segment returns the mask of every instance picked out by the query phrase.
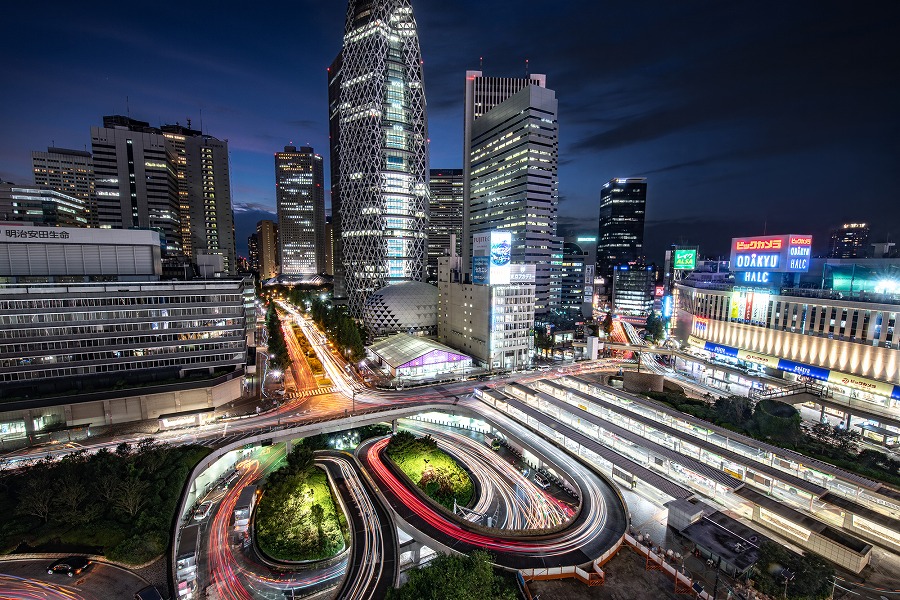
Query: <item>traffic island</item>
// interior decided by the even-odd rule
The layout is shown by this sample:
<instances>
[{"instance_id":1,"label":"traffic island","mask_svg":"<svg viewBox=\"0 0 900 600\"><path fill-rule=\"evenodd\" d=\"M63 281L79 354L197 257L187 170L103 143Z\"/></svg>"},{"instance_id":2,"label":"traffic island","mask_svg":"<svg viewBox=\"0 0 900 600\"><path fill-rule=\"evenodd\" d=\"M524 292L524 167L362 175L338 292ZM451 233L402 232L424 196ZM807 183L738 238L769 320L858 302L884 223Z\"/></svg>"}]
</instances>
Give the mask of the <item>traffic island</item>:
<instances>
[{"instance_id":1,"label":"traffic island","mask_svg":"<svg viewBox=\"0 0 900 600\"><path fill-rule=\"evenodd\" d=\"M472 502L475 491L473 482L467 471L451 456L437 447L437 443L430 435L418 438L409 432L402 431L393 435L385 450L387 456L422 492L445 508L452 511L455 503L461 506L467 506Z\"/></svg>"},{"instance_id":2,"label":"traffic island","mask_svg":"<svg viewBox=\"0 0 900 600\"><path fill-rule=\"evenodd\" d=\"M258 548L267 557L275 561L295 562L327 560L345 551L347 526L345 516L337 509L325 472L312 464L312 451L300 443L294 449L283 466L268 477L255 517L255 535Z\"/></svg>"}]
</instances>

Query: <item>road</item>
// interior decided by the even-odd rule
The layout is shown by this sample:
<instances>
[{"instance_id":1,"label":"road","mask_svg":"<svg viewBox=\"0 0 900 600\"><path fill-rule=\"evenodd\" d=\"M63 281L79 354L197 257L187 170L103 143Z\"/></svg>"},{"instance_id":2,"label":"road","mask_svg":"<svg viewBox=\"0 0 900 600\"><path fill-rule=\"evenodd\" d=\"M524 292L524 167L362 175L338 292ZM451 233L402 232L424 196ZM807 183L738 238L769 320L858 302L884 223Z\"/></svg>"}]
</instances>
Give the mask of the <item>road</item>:
<instances>
[{"instance_id":1,"label":"road","mask_svg":"<svg viewBox=\"0 0 900 600\"><path fill-rule=\"evenodd\" d=\"M540 488L517 468L502 458L499 453L466 433L441 426L408 419L403 419L401 427L419 435L430 435L438 442L438 447L459 460L478 480L481 492L476 504L467 513L468 519L487 526L487 517L491 517L493 528L512 531L550 529L562 525L574 515L573 500L563 501Z\"/></svg>"},{"instance_id":2,"label":"road","mask_svg":"<svg viewBox=\"0 0 900 600\"><path fill-rule=\"evenodd\" d=\"M12 600L106 600L110 598L131 598L133 594L148 585L143 579L127 570L107 563L95 562L88 571L77 577L71 578L64 575L49 575L46 568L55 559L0 560L0 598Z\"/></svg>"},{"instance_id":3,"label":"road","mask_svg":"<svg viewBox=\"0 0 900 600\"><path fill-rule=\"evenodd\" d=\"M351 554L346 574L335 598L343 600L364 600L384 598L397 576L397 542L392 519L386 509L374 496L355 458L348 454L336 452L319 452L317 456L317 464L323 465L341 497L350 524L352 537Z\"/></svg>"}]
</instances>

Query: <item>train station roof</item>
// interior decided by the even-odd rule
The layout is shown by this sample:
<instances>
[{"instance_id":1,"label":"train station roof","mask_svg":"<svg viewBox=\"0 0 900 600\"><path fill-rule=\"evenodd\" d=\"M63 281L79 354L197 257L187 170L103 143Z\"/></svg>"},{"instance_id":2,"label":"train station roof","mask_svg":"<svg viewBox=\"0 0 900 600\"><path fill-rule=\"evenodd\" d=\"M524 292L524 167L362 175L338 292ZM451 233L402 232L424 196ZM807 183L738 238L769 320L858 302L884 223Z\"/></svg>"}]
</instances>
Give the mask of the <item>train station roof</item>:
<instances>
[{"instance_id":1,"label":"train station roof","mask_svg":"<svg viewBox=\"0 0 900 600\"><path fill-rule=\"evenodd\" d=\"M472 358L431 339L399 333L377 342L368 348L383 361L393 368L422 366L427 364L463 362Z\"/></svg>"}]
</instances>

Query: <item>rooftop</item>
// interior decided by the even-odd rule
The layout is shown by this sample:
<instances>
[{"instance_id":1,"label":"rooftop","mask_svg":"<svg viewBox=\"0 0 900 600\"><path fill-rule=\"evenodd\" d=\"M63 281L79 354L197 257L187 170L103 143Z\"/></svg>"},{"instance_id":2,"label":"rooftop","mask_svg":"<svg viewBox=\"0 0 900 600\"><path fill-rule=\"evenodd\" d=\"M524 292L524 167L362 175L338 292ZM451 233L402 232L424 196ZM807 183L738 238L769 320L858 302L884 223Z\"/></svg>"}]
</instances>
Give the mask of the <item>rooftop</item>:
<instances>
[{"instance_id":1,"label":"rooftop","mask_svg":"<svg viewBox=\"0 0 900 600\"><path fill-rule=\"evenodd\" d=\"M393 368L401 367L425 355L435 351L444 352L449 356L460 357L455 360L468 359L469 357L456 351L449 347L427 338L413 336L403 333L399 333L377 342L368 349L379 356L382 360Z\"/></svg>"}]
</instances>

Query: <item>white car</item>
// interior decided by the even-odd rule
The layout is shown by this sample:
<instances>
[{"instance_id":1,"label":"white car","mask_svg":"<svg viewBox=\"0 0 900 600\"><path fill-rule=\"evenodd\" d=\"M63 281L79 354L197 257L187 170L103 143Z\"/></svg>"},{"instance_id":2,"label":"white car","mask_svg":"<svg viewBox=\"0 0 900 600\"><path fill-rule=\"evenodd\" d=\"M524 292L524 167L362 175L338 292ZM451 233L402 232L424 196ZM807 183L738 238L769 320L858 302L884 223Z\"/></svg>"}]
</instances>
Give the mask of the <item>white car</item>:
<instances>
[{"instance_id":1,"label":"white car","mask_svg":"<svg viewBox=\"0 0 900 600\"><path fill-rule=\"evenodd\" d=\"M204 520L210 513L212 509L213 503L211 502L203 502L200 506L195 513L194 518L195 520L200 521Z\"/></svg>"}]
</instances>

